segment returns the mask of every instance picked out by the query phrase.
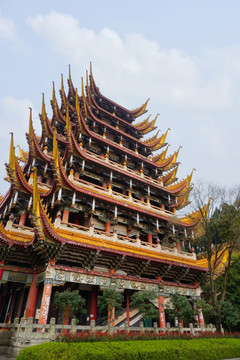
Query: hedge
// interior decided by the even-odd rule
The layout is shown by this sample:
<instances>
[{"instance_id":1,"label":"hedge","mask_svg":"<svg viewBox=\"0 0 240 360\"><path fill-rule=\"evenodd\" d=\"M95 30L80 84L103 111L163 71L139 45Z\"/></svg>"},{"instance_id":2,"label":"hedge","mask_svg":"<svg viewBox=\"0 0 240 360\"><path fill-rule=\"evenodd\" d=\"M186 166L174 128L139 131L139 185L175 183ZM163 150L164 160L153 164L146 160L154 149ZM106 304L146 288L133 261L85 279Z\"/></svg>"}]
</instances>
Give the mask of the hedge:
<instances>
[{"instance_id":1,"label":"hedge","mask_svg":"<svg viewBox=\"0 0 240 360\"><path fill-rule=\"evenodd\" d=\"M137 359L146 360L154 359L163 360L214 360L240 357L240 339L200 339L198 340L161 340L108 342L86 343L58 343L54 342L37 345L27 348L21 350L16 360L111 360L120 359L133 360Z\"/></svg>"}]
</instances>

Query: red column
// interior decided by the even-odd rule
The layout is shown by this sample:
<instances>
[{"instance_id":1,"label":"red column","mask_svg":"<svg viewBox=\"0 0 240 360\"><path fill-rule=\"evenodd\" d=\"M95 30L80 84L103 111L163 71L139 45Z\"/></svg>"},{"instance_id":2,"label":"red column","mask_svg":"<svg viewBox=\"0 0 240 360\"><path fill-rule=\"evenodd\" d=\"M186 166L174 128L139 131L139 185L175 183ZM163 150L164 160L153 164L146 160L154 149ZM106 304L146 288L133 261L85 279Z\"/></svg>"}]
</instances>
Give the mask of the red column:
<instances>
[{"instance_id":1,"label":"red column","mask_svg":"<svg viewBox=\"0 0 240 360\"><path fill-rule=\"evenodd\" d=\"M176 243L176 247L179 254L180 252L180 242L178 240Z\"/></svg>"},{"instance_id":2,"label":"red column","mask_svg":"<svg viewBox=\"0 0 240 360\"><path fill-rule=\"evenodd\" d=\"M159 315L159 327L161 328L165 328L166 326L165 315L164 304L164 300L163 296L160 295L158 298Z\"/></svg>"},{"instance_id":3,"label":"red column","mask_svg":"<svg viewBox=\"0 0 240 360\"><path fill-rule=\"evenodd\" d=\"M181 317L179 317L178 320L179 326L181 324L183 328L184 326L183 321Z\"/></svg>"},{"instance_id":4,"label":"red column","mask_svg":"<svg viewBox=\"0 0 240 360\"><path fill-rule=\"evenodd\" d=\"M2 308L3 298L3 294L1 292L0 297L0 310Z\"/></svg>"},{"instance_id":5,"label":"red column","mask_svg":"<svg viewBox=\"0 0 240 360\"><path fill-rule=\"evenodd\" d=\"M106 222L105 225L105 231L106 233L110 233L110 222Z\"/></svg>"},{"instance_id":6,"label":"red column","mask_svg":"<svg viewBox=\"0 0 240 360\"><path fill-rule=\"evenodd\" d=\"M23 299L24 291L24 285L20 291L20 293L18 303L16 314L17 319L20 315L21 308Z\"/></svg>"},{"instance_id":7,"label":"red column","mask_svg":"<svg viewBox=\"0 0 240 360\"><path fill-rule=\"evenodd\" d=\"M152 244L152 234L148 233L147 236L147 242L151 244Z\"/></svg>"},{"instance_id":8,"label":"red column","mask_svg":"<svg viewBox=\"0 0 240 360\"><path fill-rule=\"evenodd\" d=\"M46 180L46 184L51 185L51 178L50 177Z\"/></svg>"},{"instance_id":9,"label":"red column","mask_svg":"<svg viewBox=\"0 0 240 360\"><path fill-rule=\"evenodd\" d=\"M36 308L38 293L38 288L36 285L36 272L33 276L32 284L31 284L28 296L28 298L26 307L26 311L25 316L27 320L29 317L33 317L34 319L35 315Z\"/></svg>"},{"instance_id":10,"label":"red column","mask_svg":"<svg viewBox=\"0 0 240 360\"><path fill-rule=\"evenodd\" d=\"M8 324L11 320L12 313L14 305L15 298L16 292L15 288L12 292L12 296L11 301L9 308L7 320L7 322Z\"/></svg>"},{"instance_id":11,"label":"red column","mask_svg":"<svg viewBox=\"0 0 240 360\"><path fill-rule=\"evenodd\" d=\"M204 320L203 316L202 309L199 309L198 312L198 321L200 326L203 325L201 326L205 327Z\"/></svg>"},{"instance_id":12,"label":"red column","mask_svg":"<svg viewBox=\"0 0 240 360\"><path fill-rule=\"evenodd\" d=\"M1 265L0 270L0 281L2 278L3 272L3 268L4 262L2 261L0 261L0 267ZM3 295L1 292L0 297L0 310L1 308L3 299Z\"/></svg>"},{"instance_id":13,"label":"red column","mask_svg":"<svg viewBox=\"0 0 240 360\"><path fill-rule=\"evenodd\" d=\"M68 222L69 218L69 210L65 210L67 209L63 210L63 214L62 219L63 222Z\"/></svg>"},{"instance_id":14,"label":"red column","mask_svg":"<svg viewBox=\"0 0 240 360\"><path fill-rule=\"evenodd\" d=\"M103 188L106 189L107 189L107 183L104 181L102 185Z\"/></svg>"},{"instance_id":15,"label":"red column","mask_svg":"<svg viewBox=\"0 0 240 360\"><path fill-rule=\"evenodd\" d=\"M96 323L97 317L97 293L98 291L97 286L92 286L91 299L90 306L90 310L89 325L91 322L91 320L95 320Z\"/></svg>"},{"instance_id":16,"label":"red column","mask_svg":"<svg viewBox=\"0 0 240 360\"><path fill-rule=\"evenodd\" d=\"M44 283L44 286L42 298L40 312L39 320L38 323L41 324L46 324L47 322L48 315L50 302L52 289L53 282L52 279L46 279Z\"/></svg>"},{"instance_id":17,"label":"red column","mask_svg":"<svg viewBox=\"0 0 240 360\"><path fill-rule=\"evenodd\" d=\"M112 323L113 328L115 325L115 307L112 307L112 309L109 305L108 308L108 325L111 321Z\"/></svg>"},{"instance_id":18,"label":"red column","mask_svg":"<svg viewBox=\"0 0 240 360\"><path fill-rule=\"evenodd\" d=\"M165 208L164 204L162 202L160 205L160 208L164 210Z\"/></svg>"},{"instance_id":19,"label":"red column","mask_svg":"<svg viewBox=\"0 0 240 360\"><path fill-rule=\"evenodd\" d=\"M75 225L79 225L79 213L75 213L74 219L74 223Z\"/></svg>"},{"instance_id":20,"label":"red column","mask_svg":"<svg viewBox=\"0 0 240 360\"><path fill-rule=\"evenodd\" d=\"M4 271L3 267L5 263L4 261L0 261L0 281L2 279L3 271Z\"/></svg>"},{"instance_id":21,"label":"red column","mask_svg":"<svg viewBox=\"0 0 240 360\"><path fill-rule=\"evenodd\" d=\"M27 213L22 213L20 217L19 224L21 226L25 226L26 219L27 217Z\"/></svg>"},{"instance_id":22,"label":"red column","mask_svg":"<svg viewBox=\"0 0 240 360\"><path fill-rule=\"evenodd\" d=\"M126 295L126 320L128 323L128 325L130 325L130 321L129 306L129 293L127 290Z\"/></svg>"}]
</instances>

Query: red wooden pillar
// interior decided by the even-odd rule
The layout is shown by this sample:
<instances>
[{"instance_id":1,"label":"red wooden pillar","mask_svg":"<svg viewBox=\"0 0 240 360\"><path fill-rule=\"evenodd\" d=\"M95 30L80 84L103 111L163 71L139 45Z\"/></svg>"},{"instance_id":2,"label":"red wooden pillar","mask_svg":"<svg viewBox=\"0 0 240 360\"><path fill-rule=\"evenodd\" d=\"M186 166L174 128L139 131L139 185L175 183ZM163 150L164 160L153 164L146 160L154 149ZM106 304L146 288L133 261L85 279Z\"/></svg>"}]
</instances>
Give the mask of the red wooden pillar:
<instances>
[{"instance_id":1,"label":"red wooden pillar","mask_svg":"<svg viewBox=\"0 0 240 360\"><path fill-rule=\"evenodd\" d=\"M12 296L9 308L7 319L7 323L9 323L11 320L12 313L14 306L15 298L16 294L16 290L15 288L12 292Z\"/></svg>"},{"instance_id":2,"label":"red wooden pillar","mask_svg":"<svg viewBox=\"0 0 240 360\"><path fill-rule=\"evenodd\" d=\"M24 292L24 286L23 286L20 291L20 293L17 307L16 316L18 318L19 318L21 310L23 298Z\"/></svg>"},{"instance_id":3,"label":"red wooden pillar","mask_svg":"<svg viewBox=\"0 0 240 360\"><path fill-rule=\"evenodd\" d=\"M180 323L183 328L184 326L182 317L178 317L178 322L180 326Z\"/></svg>"},{"instance_id":4,"label":"red wooden pillar","mask_svg":"<svg viewBox=\"0 0 240 360\"><path fill-rule=\"evenodd\" d=\"M205 327L204 319L203 316L202 309L198 309L198 319L199 325Z\"/></svg>"},{"instance_id":5,"label":"red wooden pillar","mask_svg":"<svg viewBox=\"0 0 240 360\"><path fill-rule=\"evenodd\" d=\"M21 226L25 226L27 215L27 213L22 213L20 217L19 224Z\"/></svg>"},{"instance_id":6,"label":"red wooden pillar","mask_svg":"<svg viewBox=\"0 0 240 360\"><path fill-rule=\"evenodd\" d=\"M107 189L107 183L105 181L102 183L102 187L105 189Z\"/></svg>"},{"instance_id":7,"label":"red wooden pillar","mask_svg":"<svg viewBox=\"0 0 240 360\"><path fill-rule=\"evenodd\" d=\"M75 225L79 225L79 219L80 221L79 214L80 213L75 213L74 219L74 223Z\"/></svg>"},{"instance_id":8,"label":"red wooden pillar","mask_svg":"<svg viewBox=\"0 0 240 360\"><path fill-rule=\"evenodd\" d=\"M4 261L0 261L0 280L2 280L3 271L4 271L3 267L5 263Z\"/></svg>"},{"instance_id":9,"label":"red wooden pillar","mask_svg":"<svg viewBox=\"0 0 240 360\"><path fill-rule=\"evenodd\" d=\"M98 291L97 286L92 286L91 298L90 305L90 310L89 325L91 322L91 320L95 320L96 323L97 317L97 295Z\"/></svg>"},{"instance_id":10,"label":"red wooden pillar","mask_svg":"<svg viewBox=\"0 0 240 360\"><path fill-rule=\"evenodd\" d=\"M47 322L48 315L50 302L52 289L53 284L53 280L51 279L46 279L44 283L44 287L42 297L40 312L39 320L38 323L41 324L46 324Z\"/></svg>"},{"instance_id":11,"label":"red wooden pillar","mask_svg":"<svg viewBox=\"0 0 240 360\"><path fill-rule=\"evenodd\" d=\"M62 221L64 222L68 222L69 218L69 210L64 209L63 212Z\"/></svg>"},{"instance_id":12,"label":"red wooden pillar","mask_svg":"<svg viewBox=\"0 0 240 360\"><path fill-rule=\"evenodd\" d=\"M31 284L28 296L25 316L27 320L29 317L33 317L34 319L35 314L37 301L38 293L38 288L36 284L36 272L33 276L32 284Z\"/></svg>"},{"instance_id":13,"label":"red wooden pillar","mask_svg":"<svg viewBox=\"0 0 240 360\"><path fill-rule=\"evenodd\" d=\"M165 315L164 304L164 300L163 296L160 295L158 298L159 315L159 327L161 328L165 328L166 326Z\"/></svg>"},{"instance_id":14,"label":"red wooden pillar","mask_svg":"<svg viewBox=\"0 0 240 360\"><path fill-rule=\"evenodd\" d=\"M129 297L129 293L127 290L126 295L126 320L128 323L129 326L130 324L130 316L129 305L129 301L130 295Z\"/></svg>"},{"instance_id":15,"label":"red wooden pillar","mask_svg":"<svg viewBox=\"0 0 240 360\"><path fill-rule=\"evenodd\" d=\"M152 234L148 233L147 236L147 242L151 244L152 244Z\"/></svg>"},{"instance_id":16,"label":"red wooden pillar","mask_svg":"<svg viewBox=\"0 0 240 360\"><path fill-rule=\"evenodd\" d=\"M108 325L111 321L112 323L113 328L115 325L115 307L112 307L112 309L109 305L108 308Z\"/></svg>"},{"instance_id":17,"label":"red wooden pillar","mask_svg":"<svg viewBox=\"0 0 240 360\"><path fill-rule=\"evenodd\" d=\"M180 247L180 241L176 241L176 245L177 251L179 254L181 250Z\"/></svg>"},{"instance_id":18,"label":"red wooden pillar","mask_svg":"<svg viewBox=\"0 0 240 360\"><path fill-rule=\"evenodd\" d=\"M105 225L105 231L106 233L110 233L110 222L106 222Z\"/></svg>"},{"instance_id":19,"label":"red wooden pillar","mask_svg":"<svg viewBox=\"0 0 240 360\"><path fill-rule=\"evenodd\" d=\"M0 270L0 281L2 278L3 272L3 268L4 262L2 261L0 261L0 267L1 265ZM0 308L1 310L3 299L3 295L1 292L0 297Z\"/></svg>"},{"instance_id":20,"label":"red wooden pillar","mask_svg":"<svg viewBox=\"0 0 240 360\"><path fill-rule=\"evenodd\" d=\"M46 184L51 185L51 178L50 177L46 180Z\"/></svg>"},{"instance_id":21,"label":"red wooden pillar","mask_svg":"<svg viewBox=\"0 0 240 360\"><path fill-rule=\"evenodd\" d=\"M163 211L165 208L164 204L162 203L161 202L160 207Z\"/></svg>"}]
</instances>

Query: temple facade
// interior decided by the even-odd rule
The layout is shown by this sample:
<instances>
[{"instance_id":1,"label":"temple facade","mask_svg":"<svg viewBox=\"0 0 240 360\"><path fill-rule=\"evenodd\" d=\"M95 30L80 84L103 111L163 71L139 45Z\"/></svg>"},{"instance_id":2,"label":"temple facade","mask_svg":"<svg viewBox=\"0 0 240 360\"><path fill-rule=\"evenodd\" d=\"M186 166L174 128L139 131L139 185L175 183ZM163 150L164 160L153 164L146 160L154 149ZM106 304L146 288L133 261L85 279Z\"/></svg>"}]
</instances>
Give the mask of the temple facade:
<instances>
[{"instance_id":1,"label":"temple facade","mask_svg":"<svg viewBox=\"0 0 240 360\"><path fill-rule=\"evenodd\" d=\"M41 324L46 324L52 316L59 322L63 319L54 302L56 291L60 292L70 288L78 291L86 300L87 312L84 316L79 314L80 324L87 324L92 320L101 321L97 303L98 295L107 287L114 287L124 294L123 310L120 317L115 319L115 326L126 320L131 326L141 319L137 311L129 308L130 295L137 291L150 290L156 292L159 301L154 305L159 308L159 327L165 327L166 317L165 305L174 293L187 295L193 303L200 297L202 283L208 270L206 260L197 260L193 245L195 234L202 219L202 210L179 218L177 212L189 203L192 173L182 180L177 179L179 149L168 156L167 135L169 128L160 135L156 125L157 116L153 119L145 115L148 101L134 110L128 110L102 95L95 81L90 67L90 75L86 74L86 83L82 80L80 92L74 87L69 68L68 91L66 95L62 77L60 93L61 105L57 102L54 84L51 103L52 117L47 116L43 94L41 116L42 134L38 137L34 131L31 109L27 136L28 152L19 149L20 156L16 156L13 138L11 133L9 162L6 166L7 174L6 180L11 184L9 190L0 202L0 322L12 322L15 317L32 317ZM198 318L199 324L204 324L201 312Z\"/></svg>"}]
</instances>

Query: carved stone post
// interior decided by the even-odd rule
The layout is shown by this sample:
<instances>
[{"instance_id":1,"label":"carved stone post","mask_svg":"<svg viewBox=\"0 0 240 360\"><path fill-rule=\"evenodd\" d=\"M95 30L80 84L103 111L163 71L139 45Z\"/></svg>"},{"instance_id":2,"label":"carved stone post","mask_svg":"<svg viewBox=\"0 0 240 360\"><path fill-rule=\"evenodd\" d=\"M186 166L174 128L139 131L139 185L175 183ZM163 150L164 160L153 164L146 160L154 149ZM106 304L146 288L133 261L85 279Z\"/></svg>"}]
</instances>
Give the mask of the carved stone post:
<instances>
[{"instance_id":1,"label":"carved stone post","mask_svg":"<svg viewBox=\"0 0 240 360\"><path fill-rule=\"evenodd\" d=\"M112 335L113 333L113 327L112 322L109 322L108 325L108 334Z\"/></svg>"},{"instance_id":2,"label":"carved stone post","mask_svg":"<svg viewBox=\"0 0 240 360\"><path fill-rule=\"evenodd\" d=\"M49 339L50 341L54 341L55 340L56 328L56 320L55 318L51 318L50 320L49 335Z\"/></svg>"},{"instance_id":3,"label":"carved stone post","mask_svg":"<svg viewBox=\"0 0 240 360\"><path fill-rule=\"evenodd\" d=\"M14 321L14 327L12 329L12 337L15 338L16 338L18 331L19 326L20 328L19 322L19 318L15 318Z\"/></svg>"},{"instance_id":4,"label":"carved stone post","mask_svg":"<svg viewBox=\"0 0 240 360\"><path fill-rule=\"evenodd\" d=\"M128 321L125 321L124 324L124 329L128 334L129 332L129 325Z\"/></svg>"},{"instance_id":5,"label":"carved stone post","mask_svg":"<svg viewBox=\"0 0 240 360\"><path fill-rule=\"evenodd\" d=\"M157 334L159 333L159 331L157 322L154 322L153 326L154 328L154 333Z\"/></svg>"},{"instance_id":6,"label":"carved stone post","mask_svg":"<svg viewBox=\"0 0 240 360\"><path fill-rule=\"evenodd\" d=\"M33 328L33 318L31 317L29 317L26 325L24 334L25 340L25 341L30 342L32 334Z\"/></svg>"},{"instance_id":7,"label":"carved stone post","mask_svg":"<svg viewBox=\"0 0 240 360\"><path fill-rule=\"evenodd\" d=\"M96 329L96 327L95 329L96 324L95 320L91 320L90 323L90 331L91 333L95 333Z\"/></svg>"},{"instance_id":8,"label":"carved stone post","mask_svg":"<svg viewBox=\"0 0 240 360\"><path fill-rule=\"evenodd\" d=\"M144 334L145 332L145 330L143 322L141 321L139 324L140 328L140 332Z\"/></svg>"},{"instance_id":9,"label":"carved stone post","mask_svg":"<svg viewBox=\"0 0 240 360\"><path fill-rule=\"evenodd\" d=\"M76 334L77 330L76 319L72 319L71 322L71 328L70 332L73 334Z\"/></svg>"}]
</instances>

